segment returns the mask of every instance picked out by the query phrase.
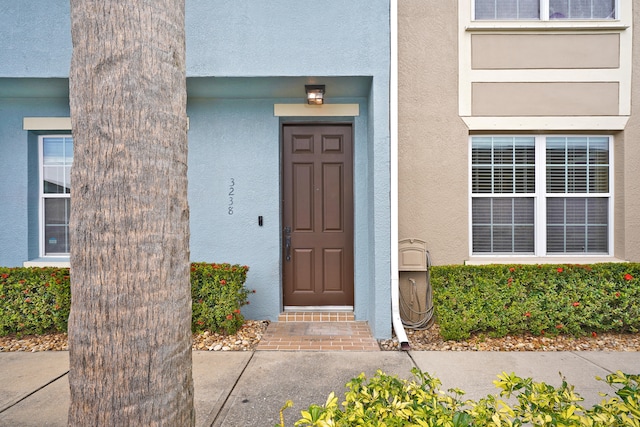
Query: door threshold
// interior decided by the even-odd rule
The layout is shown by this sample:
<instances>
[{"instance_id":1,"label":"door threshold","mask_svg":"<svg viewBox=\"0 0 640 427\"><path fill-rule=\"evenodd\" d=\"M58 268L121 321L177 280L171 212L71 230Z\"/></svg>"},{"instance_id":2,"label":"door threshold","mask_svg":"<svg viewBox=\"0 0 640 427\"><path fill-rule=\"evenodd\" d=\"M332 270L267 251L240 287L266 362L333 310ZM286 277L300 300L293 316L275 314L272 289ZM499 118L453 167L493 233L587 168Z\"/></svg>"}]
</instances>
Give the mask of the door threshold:
<instances>
[{"instance_id":1,"label":"door threshold","mask_svg":"<svg viewBox=\"0 0 640 427\"><path fill-rule=\"evenodd\" d=\"M284 306L284 312L353 312L353 306Z\"/></svg>"}]
</instances>

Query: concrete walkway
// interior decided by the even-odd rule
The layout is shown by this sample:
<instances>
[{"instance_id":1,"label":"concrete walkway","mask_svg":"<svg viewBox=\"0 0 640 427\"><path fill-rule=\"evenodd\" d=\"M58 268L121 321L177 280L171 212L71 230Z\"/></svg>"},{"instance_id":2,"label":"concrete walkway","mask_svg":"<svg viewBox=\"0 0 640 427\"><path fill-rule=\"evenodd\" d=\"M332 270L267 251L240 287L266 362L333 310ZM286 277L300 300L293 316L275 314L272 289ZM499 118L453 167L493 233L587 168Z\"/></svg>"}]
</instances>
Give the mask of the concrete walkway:
<instances>
[{"instance_id":1,"label":"concrete walkway","mask_svg":"<svg viewBox=\"0 0 640 427\"><path fill-rule=\"evenodd\" d=\"M279 408L290 398L296 405L285 412L286 423L290 427L299 417L301 409L306 409L311 403L323 404L331 391L335 391L341 400L345 383L362 372L371 377L377 369L406 378L411 378L410 371L414 366L439 378L443 383L442 389L457 387L467 392L466 397L474 399L497 392L492 383L498 373L505 371L557 386L561 383L559 371L576 387L576 391L585 398L585 407L603 400L598 392L613 393L606 384L595 380L617 370L634 374L640 373L640 353L588 352L369 352L298 352L257 351L253 352L193 352L193 368L195 391L196 425L201 426L226 426L231 427L272 426L279 422ZM68 352L51 352L29 353L0 353L0 426L66 426L68 401Z\"/></svg>"}]
</instances>

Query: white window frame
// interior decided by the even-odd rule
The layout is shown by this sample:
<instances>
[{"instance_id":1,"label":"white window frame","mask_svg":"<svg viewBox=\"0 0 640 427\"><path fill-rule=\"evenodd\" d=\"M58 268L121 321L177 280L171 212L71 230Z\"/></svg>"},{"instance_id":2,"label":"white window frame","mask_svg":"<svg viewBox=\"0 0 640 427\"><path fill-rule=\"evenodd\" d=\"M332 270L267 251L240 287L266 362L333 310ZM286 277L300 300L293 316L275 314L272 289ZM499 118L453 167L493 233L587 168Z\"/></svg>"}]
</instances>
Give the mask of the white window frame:
<instances>
[{"instance_id":1,"label":"white window frame","mask_svg":"<svg viewBox=\"0 0 640 427\"><path fill-rule=\"evenodd\" d=\"M615 16L611 19L604 19L600 18L596 19L565 19L551 20L549 17L549 0L539 0L540 4L540 15L539 19L524 19L520 20L518 19L492 20L475 20L475 14L476 0L471 0L471 22L494 21L553 21L560 22L583 21L587 21L591 22L596 21L612 21L619 20L619 11L620 9L619 0L615 0L614 9Z\"/></svg>"},{"instance_id":2,"label":"white window frame","mask_svg":"<svg viewBox=\"0 0 640 427\"><path fill-rule=\"evenodd\" d=\"M468 141L468 237L469 255L471 259L492 258L525 258L529 257L542 258L600 258L613 256L614 252L614 190L615 186L614 140L613 135L576 134L560 134L551 133L547 134L512 134L470 135ZM473 186L472 157L472 150L473 138L480 136L515 137L533 137L535 141L535 184L536 190L534 196L534 253L474 253L473 248L473 216L472 208L474 195L472 191ZM609 162L608 193L547 193L546 182L546 139L551 137L591 137L608 138ZM601 197L608 198L608 222L607 253L547 253L547 200L551 197L585 197L590 198ZM481 197L491 197L491 193L483 193ZM531 196L523 194L522 198ZM509 197L520 197L517 194Z\"/></svg>"},{"instance_id":3,"label":"white window frame","mask_svg":"<svg viewBox=\"0 0 640 427\"><path fill-rule=\"evenodd\" d=\"M45 248L45 199L58 198L70 199L71 197L70 193L44 193L44 140L48 138L72 138L72 134L47 134L38 136L38 154L39 162L38 169L39 191L39 216L38 214L39 222L38 228L39 238L39 256L42 258L64 258L69 257L69 253L46 253Z\"/></svg>"}]
</instances>

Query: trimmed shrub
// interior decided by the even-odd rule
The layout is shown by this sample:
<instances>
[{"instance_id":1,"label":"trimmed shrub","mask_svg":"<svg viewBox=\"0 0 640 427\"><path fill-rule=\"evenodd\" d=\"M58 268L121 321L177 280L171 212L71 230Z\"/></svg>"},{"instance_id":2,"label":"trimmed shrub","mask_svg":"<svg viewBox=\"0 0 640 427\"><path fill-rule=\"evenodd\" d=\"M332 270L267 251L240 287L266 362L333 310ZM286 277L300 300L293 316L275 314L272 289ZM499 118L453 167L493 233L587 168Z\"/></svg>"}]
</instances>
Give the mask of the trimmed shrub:
<instances>
[{"instance_id":1,"label":"trimmed shrub","mask_svg":"<svg viewBox=\"0 0 640 427\"><path fill-rule=\"evenodd\" d=\"M70 292L69 269L61 268L6 268L0 267L0 335L5 335L13 333L22 334L39 334L50 331L63 332L67 330L67 324L70 306Z\"/></svg>"},{"instance_id":2,"label":"trimmed shrub","mask_svg":"<svg viewBox=\"0 0 640 427\"><path fill-rule=\"evenodd\" d=\"M223 332L229 334L235 333L244 323L244 318L241 313L241 307L248 304L247 295L252 292L246 289L244 285L249 267L245 266L224 264L193 263L191 267L191 278L193 307L192 328L195 333L205 330Z\"/></svg>"},{"instance_id":3,"label":"trimmed shrub","mask_svg":"<svg viewBox=\"0 0 640 427\"><path fill-rule=\"evenodd\" d=\"M640 263L604 263L588 265L498 265L476 266L434 266L431 271L435 310L441 334L444 339L457 340L467 339L471 333L486 333L490 336L499 337L511 334L556 335L560 333L581 336L601 332L637 333L640 328Z\"/></svg>"},{"instance_id":4,"label":"trimmed shrub","mask_svg":"<svg viewBox=\"0 0 640 427\"><path fill-rule=\"evenodd\" d=\"M0 267L0 335L16 334L20 335L39 334L50 332L66 332L70 307L70 281L69 268L8 268ZM191 263L191 279L193 306L192 329L195 333L206 330L234 334L244 321L240 308L249 303L247 297L250 292L244 287L248 266L224 264Z\"/></svg>"}]
</instances>

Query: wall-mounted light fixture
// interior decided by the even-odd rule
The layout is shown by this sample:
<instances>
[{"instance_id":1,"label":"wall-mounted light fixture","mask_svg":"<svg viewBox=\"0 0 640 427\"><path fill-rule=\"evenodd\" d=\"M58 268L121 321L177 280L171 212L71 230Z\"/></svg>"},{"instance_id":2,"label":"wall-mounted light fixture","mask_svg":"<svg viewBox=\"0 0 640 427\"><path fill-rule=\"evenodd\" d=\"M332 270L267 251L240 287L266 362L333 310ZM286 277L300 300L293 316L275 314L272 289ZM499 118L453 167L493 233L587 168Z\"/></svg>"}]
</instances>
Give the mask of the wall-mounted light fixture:
<instances>
[{"instance_id":1,"label":"wall-mounted light fixture","mask_svg":"<svg viewBox=\"0 0 640 427\"><path fill-rule=\"evenodd\" d=\"M325 85L305 85L305 88L307 96L307 100L308 104L313 105L322 105L324 100Z\"/></svg>"}]
</instances>

